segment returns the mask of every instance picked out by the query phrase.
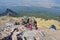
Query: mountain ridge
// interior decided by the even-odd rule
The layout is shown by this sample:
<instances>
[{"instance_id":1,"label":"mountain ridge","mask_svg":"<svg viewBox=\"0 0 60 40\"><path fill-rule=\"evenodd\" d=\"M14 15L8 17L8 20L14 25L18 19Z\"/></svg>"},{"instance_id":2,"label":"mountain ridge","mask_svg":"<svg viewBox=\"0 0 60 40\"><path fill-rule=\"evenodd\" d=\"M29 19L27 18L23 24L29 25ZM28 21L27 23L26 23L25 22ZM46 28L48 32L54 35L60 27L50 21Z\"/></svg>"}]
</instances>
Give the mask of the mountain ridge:
<instances>
[{"instance_id":1,"label":"mountain ridge","mask_svg":"<svg viewBox=\"0 0 60 40\"><path fill-rule=\"evenodd\" d=\"M16 17L25 16L32 16L39 17L47 19L51 19L60 20L60 10L56 10L53 8L54 9L50 8L37 7L31 6L33 7L21 6L12 6L14 7L10 7L9 9L17 13L17 15L14 13L13 12L12 16L18 16ZM7 13L3 13L2 13L3 15ZM6 12L6 8L5 11Z\"/></svg>"}]
</instances>

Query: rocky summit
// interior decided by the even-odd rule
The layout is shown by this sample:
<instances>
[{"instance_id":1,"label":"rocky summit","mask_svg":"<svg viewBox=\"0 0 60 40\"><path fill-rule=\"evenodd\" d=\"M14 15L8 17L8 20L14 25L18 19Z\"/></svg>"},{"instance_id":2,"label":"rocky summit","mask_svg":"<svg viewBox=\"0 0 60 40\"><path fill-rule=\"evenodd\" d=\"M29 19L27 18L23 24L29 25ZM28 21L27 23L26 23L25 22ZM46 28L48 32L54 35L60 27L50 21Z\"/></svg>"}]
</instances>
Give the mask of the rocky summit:
<instances>
[{"instance_id":1,"label":"rocky summit","mask_svg":"<svg viewBox=\"0 0 60 40\"><path fill-rule=\"evenodd\" d=\"M0 35L0 40L60 40L60 37L59 39L60 36L59 37L60 32L59 30L49 29L40 29L36 30L34 29L30 30L29 28L24 27L24 25L13 25L10 27L6 27L2 29L1 28Z\"/></svg>"},{"instance_id":2,"label":"rocky summit","mask_svg":"<svg viewBox=\"0 0 60 40\"><path fill-rule=\"evenodd\" d=\"M59 25L60 22L59 23L56 21L43 20L44 19L41 20L37 18L32 18L32 17L21 17L21 18L14 18L14 17L10 17L11 20L8 20L7 21L5 20L7 17L5 17L5 19L4 19L4 17L3 17L4 21L2 20L0 21L1 24L0 24L0 40L60 40L60 30L57 29L57 27L60 27ZM54 26L53 23L55 24ZM57 25L56 27L55 25ZM49 28L47 28L48 26ZM13 19L15 19L13 20ZM50 26L52 26L50 27ZM9 17L8 17L9 18ZM1 23L2 22L2 23ZM53 23L52 22L53 22ZM52 23L52 24L51 23ZM58 24L57 23L58 23ZM38 25L39 24L39 25ZM49 25L48 24L49 24ZM42 28L41 28L42 27ZM37 29L36 29L37 28Z\"/></svg>"}]
</instances>

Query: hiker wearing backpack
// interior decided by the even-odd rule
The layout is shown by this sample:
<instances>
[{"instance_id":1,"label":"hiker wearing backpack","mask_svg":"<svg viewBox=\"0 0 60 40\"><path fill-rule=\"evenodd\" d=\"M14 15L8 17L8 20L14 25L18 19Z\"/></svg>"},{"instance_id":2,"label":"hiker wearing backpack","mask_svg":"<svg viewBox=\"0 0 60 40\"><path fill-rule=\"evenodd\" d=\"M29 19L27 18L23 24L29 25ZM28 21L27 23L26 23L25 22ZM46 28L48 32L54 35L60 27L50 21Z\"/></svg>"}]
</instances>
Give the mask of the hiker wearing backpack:
<instances>
[{"instance_id":1,"label":"hiker wearing backpack","mask_svg":"<svg viewBox=\"0 0 60 40\"><path fill-rule=\"evenodd\" d=\"M38 29L37 24L37 23L34 19L34 26L36 30Z\"/></svg>"}]
</instances>

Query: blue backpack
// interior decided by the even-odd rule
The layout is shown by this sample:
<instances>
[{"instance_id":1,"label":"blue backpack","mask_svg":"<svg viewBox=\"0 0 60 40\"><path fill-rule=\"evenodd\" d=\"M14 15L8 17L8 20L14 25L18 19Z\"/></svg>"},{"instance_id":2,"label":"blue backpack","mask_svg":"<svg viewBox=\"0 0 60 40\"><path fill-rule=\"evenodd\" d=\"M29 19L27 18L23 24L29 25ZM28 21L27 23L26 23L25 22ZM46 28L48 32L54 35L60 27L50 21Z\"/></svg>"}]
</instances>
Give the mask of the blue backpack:
<instances>
[{"instance_id":1,"label":"blue backpack","mask_svg":"<svg viewBox=\"0 0 60 40\"><path fill-rule=\"evenodd\" d=\"M55 25L51 25L50 30L51 28L56 30L56 26Z\"/></svg>"}]
</instances>

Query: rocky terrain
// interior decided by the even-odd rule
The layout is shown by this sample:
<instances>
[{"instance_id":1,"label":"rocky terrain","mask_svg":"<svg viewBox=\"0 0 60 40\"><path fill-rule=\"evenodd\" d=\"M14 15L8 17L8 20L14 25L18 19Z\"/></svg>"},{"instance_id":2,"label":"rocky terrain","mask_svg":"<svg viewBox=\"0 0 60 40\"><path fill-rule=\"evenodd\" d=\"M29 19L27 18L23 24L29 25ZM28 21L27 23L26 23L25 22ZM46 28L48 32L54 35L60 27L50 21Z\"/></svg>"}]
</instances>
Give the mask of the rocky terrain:
<instances>
[{"instance_id":1,"label":"rocky terrain","mask_svg":"<svg viewBox=\"0 0 60 40\"><path fill-rule=\"evenodd\" d=\"M51 19L49 23L49 20L46 21L44 19L41 20L42 19L36 18L38 24L38 30L35 30L34 28L32 29L27 28L25 26L20 24L20 25L13 25L15 20L16 21L17 19L19 20L19 22L21 22L19 18L13 18L10 20L10 22L7 22L7 21L3 21L3 24L0 24L0 40L60 40L60 30L49 29L49 26L53 24L58 25L58 26L56 26L56 28L59 28L59 24L60 24L60 22L57 21L52 21ZM14 19L13 22L11 20ZM12 26L11 23L12 23ZM51 24L49 25L49 24ZM45 25L43 26L43 25ZM11 17L10 17L11 18ZM8 18L7 19L8 19ZM16 19L16 20L15 19ZM8 25L7 25L8 24ZM39 25L40 24L40 25ZM44 28L43 28L44 27Z\"/></svg>"},{"instance_id":2,"label":"rocky terrain","mask_svg":"<svg viewBox=\"0 0 60 40\"><path fill-rule=\"evenodd\" d=\"M12 40L17 40L17 37L19 37L22 38L22 40L60 40L60 35L59 34L60 34L60 30L54 30L54 29L38 29L38 30L33 29L31 30L25 27L23 25L14 25L10 27L5 27L5 28L3 28L3 30L0 31L0 39L2 39L6 37L8 38L7 36L11 35L12 38ZM16 30L15 31L14 30L16 27L19 31ZM11 35L12 32L14 33ZM14 32L13 31L14 31Z\"/></svg>"}]
</instances>

